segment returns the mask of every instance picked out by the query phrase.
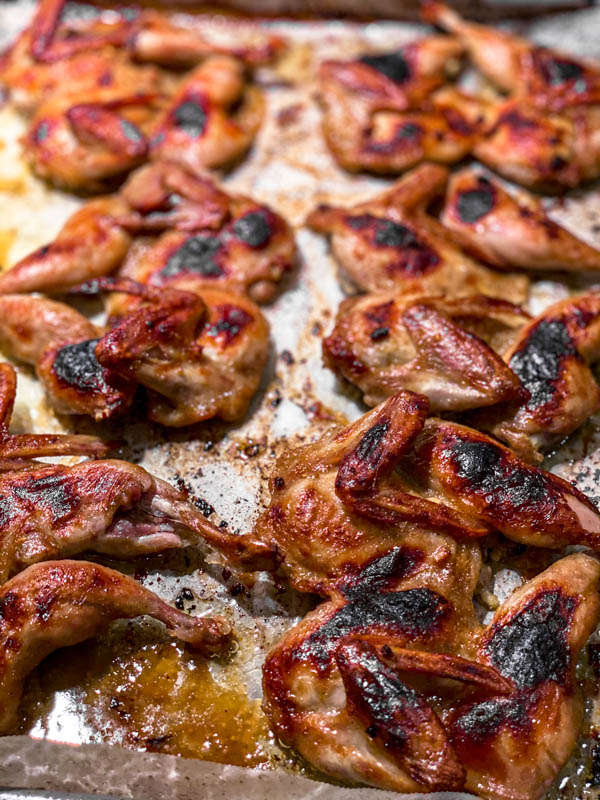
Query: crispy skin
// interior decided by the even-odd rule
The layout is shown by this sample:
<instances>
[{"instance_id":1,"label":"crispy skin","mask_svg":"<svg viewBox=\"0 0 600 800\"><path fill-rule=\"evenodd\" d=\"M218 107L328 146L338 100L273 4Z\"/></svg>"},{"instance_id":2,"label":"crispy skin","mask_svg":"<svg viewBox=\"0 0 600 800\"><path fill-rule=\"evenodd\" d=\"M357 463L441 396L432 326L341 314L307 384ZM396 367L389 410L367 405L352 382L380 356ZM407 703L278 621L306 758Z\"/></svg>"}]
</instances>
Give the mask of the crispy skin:
<instances>
[{"instance_id":1,"label":"crispy skin","mask_svg":"<svg viewBox=\"0 0 600 800\"><path fill-rule=\"evenodd\" d=\"M404 792L467 789L485 798L536 800L550 784L575 747L582 720L582 702L573 677L579 652L600 618L600 564L587 554L564 557L512 596L485 629L476 623L471 602L481 559L476 545L458 545L448 537L413 533L385 555L356 565L356 573L333 589L331 597L282 638L267 657L263 670L264 707L276 735L301 753L315 767L336 778Z\"/></svg>"},{"instance_id":2,"label":"crispy skin","mask_svg":"<svg viewBox=\"0 0 600 800\"><path fill-rule=\"evenodd\" d=\"M513 95L526 97L528 101L545 110L559 112L572 105L593 104L600 102L600 64L548 48L537 46L518 36L489 27L469 22L447 6L434 0L426 0L423 6L425 20L444 29L459 39L475 66L501 89Z\"/></svg>"},{"instance_id":3,"label":"crispy skin","mask_svg":"<svg viewBox=\"0 0 600 800\"><path fill-rule=\"evenodd\" d=\"M340 305L333 330L323 342L323 356L325 365L360 388L368 405L376 405L403 388L428 396L432 411L460 411L518 400L522 392L521 382L499 355L527 322L528 316L517 306L480 295L449 300L433 297L403 299L392 291L347 299Z\"/></svg>"},{"instance_id":4,"label":"crispy skin","mask_svg":"<svg viewBox=\"0 0 600 800\"><path fill-rule=\"evenodd\" d=\"M206 545L229 558L231 563L251 568L260 568L273 563L269 549L247 536L239 536L217 528L178 491L138 466L118 459L85 462L69 467L63 465L34 463L29 469L4 473L0 478L0 551L2 555L0 577L3 581L36 562L73 556L89 550L123 558L190 546L206 550Z\"/></svg>"},{"instance_id":5,"label":"crispy skin","mask_svg":"<svg viewBox=\"0 0 600 800\"><path fill-rule=\"evenodd\" d=\"M439 294L449 297L465 296L480 293L519 303L526 298L528 281L524 276L498 274L475 261L460 250L440 223L426 212L426 207L445 190L448 174L444 168L429 163L410 172L389 189L369 201L347 208L320 206L309 215L307 223L312 229L331 237L332 250L345 278L361 291L394 291L412 295Z\"/></svg>"},{"instance_id":6,"label":"crispy skin","mask_svg":"<svg viewBox=\"0 0 600 800\"><path fill-rule=\"evenodd\" d=\"M600 408L600 391L590 367L600 356L600 294L595 291L553 304L525 327L504 354L505 361L518 376L529 395L523 402L490 409L476 414L472 419L473 424L491 432L529 461L541 461L543 451L574 431Z\"/></svg>"},{"instance_id":7,"label":"crispy skin","mask_svg":"<svg viewBox=\"0 0 600 800\"><path fill-rule=\"evenodd\" d=\"M197 174L201 174L203 170L227 166L239 160L249 149L262 121L264 113L264 100L259 88L248 85L243 62L231 56L215 55L208 58L188 76L184 80L164 112L156 121L150 135L150 158L155 159L165 159L179 163Z\"/></svg>"},{"instance_id":8,"label":"crispy skin","mask_svg":"<svg viewBox=\"0 0 600 800\"><path fill-rule=\"evenodd\" d=\"M459 243L476 257L496 267L541 270L595 271L600 269L600 252L576 237L547 216L539 199L522 190L516 197L509 194L497 182L469 167L451 176L441 221Z\"/></svg>"},{"instance_id":9,"label":"crispy skin","mask_svg":"<svg viewBox=\"0 0 600 800\"><path fill-rule=\"evenodd\" d=\"M60 647L76 644L101 633L113 620L148 615L163 622L171 634L205 655L222 653L230 647L232 636L230 623L222 617L195 618L173 608L132 579L108 568L87 562L75 561L60 561L32 566L6 584L0 591L0 693L1 701L0 732L9 733L18 722L18 708L26 675L50 653Z\"/></svg>"},{"instance_id":10,"label":"crispy skin","mask_svg":"<svg viewBox=\"0 0 600 800\"><path fill-rule=\"evenodd\" d=\"M270 480L271 504L256 523L256 536L281 554L282 567L294 588L324 594L364 564L402 543L409 532L434 531L452 535L459 541L482 537L496 529L512 540L537 546L558 548L578 543L600 550L600 515L594 505L572 485L549 472L529 465L492 438L459 424L427 418L427 398L401 391L346 428L339 429L315 443L289 450L280 457Z\"/></svg>"},{"instance_id":11,"label":"crispy skin","mask_svg":"<svg viewBox=\"0 0 600 800\"><path fill-rule=\"evenodd\" d=\"M50 403L59 413L88 415L97 420L105 420L124 413L131 404L135 391L135 383L100 364L94 354L99 332L85 317L67 305L40 297L7 294L0 296L0 345L16 358L34 365Z\"/></svg>"},{"instance_id":12,"label":"crispy skin","mask_svg":"<svg viewBox=\"0 0 600 800\"><path fill-rule=\"evenodd\" d=\"M268 354L269 326L258 307L246 298L217 290L204 290L202 295L171 289L160 289L146 286L124 279L105 279L81 288L82 292L117 291L137 296L149 302L130 314L100 340L95 350L97 359L102 366L146 387L148 391L148 417L165 425L179 427L218 417L231 422L243 418L258 387Z\"/></svg>"},{"instance_id":13,"label":"crispy skin","mask_svg":"<svg viewBox=\"0 0 600 800\"><path fill-rule=\"evenodd\" d=\"M294 265L296 253L293 231L284 219L267 206L240 195L231 195L219 188L210 178L193 176L186 168L172 162L156 161L133 172L118 194L89 201L70 218L54 241L30 254L0 276L0 293L39 291L61 293L83 282L115 273L145 283L193 291L214 288L248 295L257 302L271 302ZM136 298L111 298L109 314L118 318L138 304Z\"/></svg>"},{"instance_id":14,"label":"crispy skin","mask_svg":"<svg viewBox=\"0 0 600 800\"><path fill-rule=\"evenodd\" d=\"M462 47L451 37L432 36L412 43L394 52L375 55L367 55L352 61L324 61L319 69L319 90L323 108L323 131L327 144L338 163L347 170L396 174L417 165L424 160L452 163L464 157L472 147L478 130L442 97L438 97L432 92L444 83L447 69L461 55Z\"/></svg>"}]
</instances>

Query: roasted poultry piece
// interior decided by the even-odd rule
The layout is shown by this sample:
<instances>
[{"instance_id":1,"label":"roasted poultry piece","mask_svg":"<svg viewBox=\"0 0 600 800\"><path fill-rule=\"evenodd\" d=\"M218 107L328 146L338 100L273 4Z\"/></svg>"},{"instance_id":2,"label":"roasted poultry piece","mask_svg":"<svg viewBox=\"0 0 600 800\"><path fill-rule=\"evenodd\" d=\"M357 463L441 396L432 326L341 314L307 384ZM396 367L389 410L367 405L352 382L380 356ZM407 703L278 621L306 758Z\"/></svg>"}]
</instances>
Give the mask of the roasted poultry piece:
<instances>
[{"instance_id":1,"label":"roasted poultry piece","mask_svg":"<svg viewBox=\"0 0 600 800\"><path fill-rule=\"evenodd\" d=\"M223 617L194 617L172 607L131 578L111 569L84 561L59 561L32 566L0 588L0 733L10 733L18 723L18 709L25 679L30 671L55 649L76 644L101 633L115 620L148 615L164 623L170 633L200 653L208 656L227 652L232 642L231 624Z\"/></svg>"},{"instance_id":2,"label":"roasted poultry piece","mask_svg":"<svg viewBox=\"0 0 600 800\"><path fill-rule=\"evenodd\" d=\"M600 550L600 513L590 501L572 485L549 472L525 463L507 448L487 436L460 424L427 418L428 399L405 391L399 392L346 428L338 429L314 443L287 450L277 461L270 483L271 498L269 506L256 523L255 536L281 555L282 567L294 589L328 595L331 586L352 579L357 565L375 560L403 542L408 533L435 531L453 536L459 541L482 537L495 529L516 542L542 547L562 548L568 544L582 544Z\"/></svg>"},{"instance_id":3,"label":"roasted poultry piece","mask_svg":"<svg viewBox=\"0 0 600 800\"><path fill-rule=\"evenodd\" d=\"M94 436L74 434L35 434L29 433L13 434L8 430L15 403L17 386L16 372L10 364L0 361L0 471L17 469L31 465L32 458L66 455L85 455L93 457L100 457L107 454L113 448L113 443L105 441Z\"/></svg>"},{"instance_id":4,"label":"roasted poultry piece","mask_svg":"<svg viewBox=\"0 0 600 800\"><path fill-rule=\"evenodd\" d=\"M600 63L574 57L568 54L534 44L514 34L467 21L448 6L435 0L424 0L422 7L425 20L442 28L458 39L476 68L501 90L515 97L521 97L545 111L560 112L569 106L600 103Z\"/></svg>"},{"instance_id":5,"label":"roasted poultry piece","mask_svg":"<svg viewBox=\"0 0 600 800\"><path fill-rule=\"evenodd\" d=\"M105 279L94 281L75 290L85 294L95 294L101 291L115 291L141 298L145 303L125 317L95 345L95 357L103 368L146 387L148 395L147 413L150 420L169 426L181 427L217 417L227 421L237 421L244 417L258 388L268 356L269 326L257 306L245 297L213 289L203 290L202 295L173 289L150 287L125 279Z\"/></svg>"},{"instance_id":6,"label":"roasted poultry piece","mask_svg":"<svg viewBox=\"0 0 600 800\"><path fill-rule=\"evenodd\" d=\"M199 174L206 169L213 169L229 165L239 160L249 149L260 126L264 115L264 100L261 91L256 86L249 86L244 64L233 56L215 55L207 58L204 62L185 78L166 109L158 118L150 134L150 157L154 159L165 159L176 162Z\"/></svg>"},{"instance_id":7,"label":"roasted poultry piece","mask_svg":"<svg viewBox=\"0 0 600 800\"><path fill-rule=\"evenodd\" d=\"M501 298L516 303L524 302L528 289L528 279L523 276L498 274L470 258L454 244L449 233L434 217L427 213L427 206L445 191L449 171L442 167L427 163L412 171L387 190L368 201L345 209L321 205L309 215L306 224L314 230L330 236L333 254L348 282L360 291L397 291L407 295L439 294L448 297L457 297L479 293Z\"/></svg>"},{"instance_id":8,"label":"roasted poultry piece","mask_svg":"<svg viewBox=\"0 0 600 800\"><path fill-rule=\"evenodd\" d=\"M549 218L538 198L521 190L516 197L510 194L495 181L476 170L469 168L451 175L441 221L459 243L475 257L499 268L522 268L532 270L566 270L578 272L600 270L600 251L589 245Z\"/></svg>"},{"instance_id":9,"label":"roasted poultry piece","mask_svg":"<svg viewBox=\"0 0 600 800\"><path fill-rule=\"evenodd\" d=\"M519 379L501 357L530 318L519 306L482 295L449 299L432 296L403 298L402 294L387 292L348 298L340 304L333 330L323 341L323 357L325 365L360 389L367 405L374 406L403 388L428 396L432 411L458 411L520 401L528 396Z\"/></svg>"},{"instance_id":10,"label":"roasted poultry piece","mask_svg":"<svg viewBox=\"0 0 600 800\"><path fill-rule=\"evenodd\" d=\"M455 108L471 125L478 124L479 137L473 147L473 155L511 180L549 192L559 192L595 178L600 174L600 141L597 134L600 120L600 65L534 45L519 37L465 21L453 10L441 3L428 1L424 5L425 19L438 25L459 38L476 67L502 91L509 94L508 99L500 98L495 102L473 97L463 102L458 94L454 95ZM479 99L480 109L475 111Z\"/></svg>"},{"instance_id":11,"label":"roasted poultry piece","mask_svg":"<svg viewBox=\"0 0 600 800\"><path fill-rule=\"evenodd\" d=\"M125 412L131 404L136 390L136 383L99 363L95 352L101 333L89 320L70 306L41 297L25 295L0 295L0 345L10 356L33 365L53 408L60 413L89 415L98 421L112 418Z\"/></svg>"},{"instance_id":12,"label":"roasted poultry piece","mask_svg":"<svg viewBox=\"0 0 600 800\"><path fill-rule=\"evenodd\" d=\"M273 568L274 557L270 548L248 535L236 535L214 525L176 489L138 466L121 460L85 461L72 466L31 461L24 466L15 462L15 469L0 474L0 502L4 510L0 525L0 583L36 562L69 557L88 551L103 553L120 559L191 546L206 552L207 548L224 556L233 567L248 569Z\"/></svg>"},{"instance_id":13,"label":"roasted poultry piece","mask_svg":"<svg viewBox=\"0 0 600 800\"><path fill-rule=\"evenodd\" d=\"M489 431L508 444L523 457L531 461L542 461L542 452L574 431L600 409L600 389L589 366L600 358L600 292L591 292L553 304L524 328L504 354L504 359L527 391L528 397L518 403L510 403L475 412L468 418L471 424Z\"/></svg>"},{"instance_id":14,"label":"roasted poultry piece","mask_svg":"<svg viewBox=\"0 0 600 800\"><path fill-rule=\"evenodd\" d=\"M354 171L365 170L378 173L399 173L427 160L453 164L470 152L477 135L477 126L471 124L445 95L439 97L434 90L443 84L449 71L457 72L463 47L452 37L434 36L416 41L395 51L376 55L368 54L351 61L326 61L321 64L319 74L319 91L323 109L323 131L327 144L338 163L346 169Z\"/></svg>"},{"instance_id":15,"label":"roasted poultry piece","mask_svg":"<svg viewBox=\"0 0 600 800\"><path fill-rule=\"evenodd\" d=\"M600 620L600 563L582 552L562 559L519 589L502 605L486 628L477 625L471 601L481 562L476 544L457 544L449 536L409 532L406 538L378 558L353 559L354 573L330 588L328 599L283 637L268 656L263 669L264 707L276 735L285 743L293 746L315 767L336 778L403 792L469 790L484 798L534 800L543 795L575 747L583 716L583 700L574 675L580 651Z\"/></svg>"},{"instance_id":16,"label":"roasted poultry piece","mask_svg":"<svg viewBox=\"0 0 600 800\"><path fill-rule=\"evenodd\" d=\"M145 283L195 291L211 288L248 294L256 302L267 302L273 299L284 278L292 269L297 255L293 231L283 218L267 206L244 196L226 193L207 177L197 177L175 163L158 161L134 171L118 194L91 200L72 215L54 241L28 255L0 276L0 293L41 291L58 294L87 280L112 274L119 268L119 275ZM136 302L122 297L111 300L110 313L119 317Z\"/></svg>"},{"instance_id":17,"label":"roasted poultry piece","mask_svg":"<svg viewBox=\"0 0 600 800\"><path fill-rule=\"evenodd\" d=\"M197 169L225 166L239 159L249 147L261 121L263 102L258 88L248 86L247 67L272 60L283 44L279 37L255 33L246 43L233 36L229 44L206 39L198 28L177 26L169 17L150 10L101 12L84 20L72 20L63 0L43 0L30 26L4 56L0 68L0 79L11 91L17 105L35 115L24 141L27 156L36 173L60 186L77 191L96 192L143 161L167 153L179 160L182 146L186 148L187 162ZM176 68L197 67L191 75L181 79L150 64L140 65L137 60Z\"/></svg>"}]
</instances>

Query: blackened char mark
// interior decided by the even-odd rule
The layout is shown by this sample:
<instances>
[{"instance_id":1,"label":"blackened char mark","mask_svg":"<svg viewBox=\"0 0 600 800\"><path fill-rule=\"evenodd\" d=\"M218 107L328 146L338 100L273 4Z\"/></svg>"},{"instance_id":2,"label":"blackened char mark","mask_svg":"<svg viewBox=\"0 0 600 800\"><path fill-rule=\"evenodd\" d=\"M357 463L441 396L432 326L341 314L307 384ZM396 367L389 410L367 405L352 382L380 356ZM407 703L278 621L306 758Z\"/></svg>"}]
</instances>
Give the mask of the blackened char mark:
<instances>
[{"instance_id":1,"label":"blackened char mark","mask_svg":"<svg viewBox=\"0 0 600 800\"><path fill-rule=\"evenodd\" d=\"M190 236L170 257L160 273L163 278L170 278L188 272L195 273L208 278L217 278L222 276L224 272L218 261L218 257L222 244L218 237L202 235Z\"/></svg>"},{"instance_id":2,"label":"blackened char mark","mask_svg":"<svg viewBox=\"0 0 600 800\"><path fill-rule=\"evenodd\" d=\"M24 477L18 484L13 486L13 491L15 496L29 505L32 511L41 510L50 513L53 523L63 520L79 507L80 499L73 484L63 472L37 477Z\"/></svg>"},{"instance_id":3,"label":"blackened char mark","mask_svg":"<svg viewBox=\"0 0 600 800\"><path fill-rule=\"evenodd\" d=\"M535 409L551 401L556 390L555 382L561 377L564 359L571 358L582 360L578 352L565 324L559 320L542 320L530 333L526 340L510 359L509 366L530 393L530 398L527 405L530 409Z\"/></svg>"},{"instance_id":4,"label":"blackened char mark","mask_svg":"<svg viewBox=\"0 0 600 800\"><path fill-rule=\"evenodd\" d=\"M410 640L426 635L431 635L449 614L449 604L443 597L428 589L412 589L399 592L387 592L375 591L369 586L363 592L357 587L351 594L347 604L334 614L332 618L305 640L296 653L300 659L309 658L318 666L326 668L339 641L350 634L364 633L372 629L384 628L391 636L402 636Z\"/></svg>"},{"instance_id":5,"label":"blackened char mark","mask_svg":"<svg viewBox=\"0 0 600 800\"><path fill-rule=\"evenodd\" d=\"M191 138L200 138L203 134L205 130L207 122L207 113L202 100L197 98L187 100L182 103L172 112L173 124L184 133Z\"/></svg>"},{"instance_id":6,"label":"blackened char mark","mask_svg":"<svg viewBox=\"0 0 600 800\"><path fill-rule=\"evenodd\" d=\"M479 177L477 188L460 192L457 201L457 211L461 220L466 223L471 224L477 221L490 212L494 206L495 196L494 188L486 178Z\"/></svg>"},{"instance_id":7,"label":"blackened char mark","mask_svg":"<svg viewBox=\"0 0 600 800\"><path fill-rule=\"evenodd\" d=\"M385 555L377 557L370 562L357 569L356 573L339 586L340 592L349 599L362 594L369 590L376 591L383 591L390 588L393 584L413 573L423 561L424 553L420 549L404 547L394 547Z\"/></svg>"},{"instance_id":8,"label":"blackened char mark","mask_svg":"<svg viewBox=\"0 0 600 800\"><path fill-rule=\"evenodd\" d=\"M534 51L534 62L537 69L546 83L552 86L558 86L565 83L579 79L583 74L583 69L581 65L568 59L557 57L550 51L541 48Z\"/></svg>"},{"instance_id":9,"label":"blackened char mark","mask_svg":"<svg viewBox=\"0 0 600 800\"><path fill-rule=\"evenodd\" d=\"M248 213L236 220L233 227L234 235L240 240L253 248L261 248L266 246L270 240L272 235L272 227L269 213L264 209Z\"/></svg>"},{"instance_id":10,"label":"blackened char mark","mask_svg":"<svg viewBox=\"0 0 600 800\"><path fill-rule=\"evenodd\" d=\"M103 391L106 387L104 376L104 369L96 359L96 349L99 339L94 339L64 346L58 350L53 365L53 371L59 381L82 392Z\"/></svg>"},{"instance_id":11,"label":"blackened char mark","mask_svg":"<svg viewBox=\"0 0 600 800\"><path fill-rule=\"evenodd\" d=\"M410 275L422 275L428 272L438 264L440 259L437 253L423 241L409 228L401 224L388 219L377 217L370 214L357 215L345 217L345 223L354 230L363 232L367 234L372 245L378 248L392 248L397 251L398 258L389 264L389 270L395 272L404 272Z\"/></svg>"},{"instance_id":12,"label":"blackened char mark","mask_svg":"<svg viewBox=\"0 0 600 800\"><path fill-rule=\"evenodd\" d=\"M453 722L452 729L452 740L455 745L460 745L465 748L484 744L492 738L503 728L508 728L517 735L526 733L531 728L531 720L529 715L530 699L520 694L509 697L497 697L472 705Z\"/></svg>"},{"instance_id":13,"label":"blackened char mark","mask_svg":"<svg viewBox=\"0 0 600 800\"><path fill-rule=\"evenodd\" d=\"M450 456L458 477L466 481L469 490L485 499L491 509L496 511L505 504L518 511L521 507L542 503L551 498L554 493L543 471L515 463L502 448L490 442L474 441L457 441L450 447Z\"/></svg>"},{"instance_id":14,"label":"blackened char mark","mask_svg":"<svg viewBox=\"0 0 600 800\"><path fill-rule=\"evenodd\" d=\"M501 674L513 681L517 689L532 689L547 681L553 681L563 686L568 682L571 663L571 657L566 639L577 603L574 597L566 596L559 590L546 590L533 598L512 618L493 627L485 643L485 650L491 662Z\"/></svg>"},{"instance_id":15,"label":"blackened char mark","mask_svg":"<svg viewBox=\"0 0 600 800\"><path fill-rule=\"evenodd\" d=\"M219 339L224 346L228 346L254 319L243 309L237 306L229 305L220 305L215 309L218 316L217 320L211 323L205 333L212 338Z\"/></svg>"},{"instance_id":16,"label":"blackened char mark","mask_svg":"<svg viewBox=\"0 0 600 800\"><path fill-rule=\"evenodd\" d=\"M401 50L400 51L377 55L366 55L360 58L359 61L376 70L394 82L399 84L403 84L411 78L412 74L411 68Z\"/></svg>"}]
</instances>

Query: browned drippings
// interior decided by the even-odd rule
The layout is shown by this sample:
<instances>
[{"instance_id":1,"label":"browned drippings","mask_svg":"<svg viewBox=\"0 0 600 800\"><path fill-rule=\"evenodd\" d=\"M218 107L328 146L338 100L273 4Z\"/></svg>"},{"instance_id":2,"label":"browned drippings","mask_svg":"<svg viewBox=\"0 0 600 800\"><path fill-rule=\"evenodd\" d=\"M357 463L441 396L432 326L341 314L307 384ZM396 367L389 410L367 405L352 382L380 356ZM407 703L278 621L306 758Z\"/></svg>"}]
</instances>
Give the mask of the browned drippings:
<instances>
[{"instance_id":1,"label":"browned drippings","mask_svg":"<svg viewBox=\"0 0 600 800\"><path fill-rule=\"evenodd\" d=\"M268 748L273 739L258 700L250 700L234 665L226 667L223 685L213 678L206 659L190 654L174 642L135 645L117 641L96 641L59 651L45 661L36 672L28 688L23 706L27 731L38 721L44 722L53 693L73 687L73 708L81 709L82 721L89 731L90 739L134 748L250 767L267 766L269 761Z\"/></svg>"}]
</instances>

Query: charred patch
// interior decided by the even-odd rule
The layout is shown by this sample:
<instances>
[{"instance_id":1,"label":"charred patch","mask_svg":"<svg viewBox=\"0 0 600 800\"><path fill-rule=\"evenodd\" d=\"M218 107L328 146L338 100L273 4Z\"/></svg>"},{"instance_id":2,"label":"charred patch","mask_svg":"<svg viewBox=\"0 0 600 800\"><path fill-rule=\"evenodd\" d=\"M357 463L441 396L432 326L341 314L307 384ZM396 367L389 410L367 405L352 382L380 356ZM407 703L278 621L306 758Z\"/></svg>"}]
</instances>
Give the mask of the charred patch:
<instances>
[{"instance_id":1,"label":"charred patch","mask_svg":"<svg viewBox=\"0 0 600 800\"><path fill-rule=\"evenodd\" d=\"M233 226L233 233L238 239L253 248L261 248L267 245L270 240L273 233L271 215L266 209L260 210L248 213L236 220Z\"/></svg>"},{"instance_id":2,"label":"charred patch","mask_svg":"<svg viewBox=\"0 0 600 800\"><path fill-rule=\"evenodd\" d=\"M458 215L463 222L470 224L476 222L491 211L494 206L495 200L495 194L494 189L488 180L484 178L479 178L477 184L477 188L460 192L458 196L456 206Z\"/></svg>"},{"instance_id":3,"label":"charred patch","mask_svg":"<svg viewBox=\"0 0 600 800\"><path fill-rule=\"evenodd\" d=\"M511 680L520 690L534 688L546 681L553 681L564 686L568 679L571 660L566 638L577 603L573 597L563 595L559 590L549 590L540 593L507 622L493 627L485 645L485 650L492 663L500 673Z\"/></svg>"},{"instance_id":4,"label":"charred patch","mask_svg":"<svg viewBox=\"0 0 600 800\"><path fill-rule=\"evenodd\" d=\"M377 327L371 331L370 335L370 339L376 342L385 339L389 336L390 330L388 327Z\"/></svg>"},{"instance_id":5,"label":"charred patch","mask_svg":"<svg viewBox=\"0 0 600 800\"><path fill-rule=\"evenodd\" d=\"M216 307L216 311L218 315L218 319L210 324L206 331L206 335L216 339L218 338L224 345L228 345L249 325L253 322L253 317L240 307L231 305L221 305Z\"/></svg>"},{"instance_id":6,"label":"charred patch","mask_svg":"<svg viewBox=\"0 0 600 800\"><path fill-rule=\"evenodd\" d=\"M57 351L52 368L55 375L60 382L76 389L81 392L102 391L107 387L104 378L104 369L97 360L95 349L100 339L93 339L70 345L66 345Z\"/></svg>"},{"instance_id":7,"label":"charred patch","mask_svg":"<svg viewBox=\"0 0 600 800\"><path fill-rule=\"evenodd\" d=\"M401 50L378 55L365 55L359 59L360 62L374 69L396 83L402 84L408 81L412 76L412 70Z\"/></svg>"},{"instance_id":8,"label":"charred patch","mask_svg":"<svg viewBox=\"0 0 600 800\"><path fill-rule=\"evenodd\" d=\"M375 424L364 434L354 452L357 459L369 468L376 466L380 459L382 450L381 446L389 429L390 424L390 420L384 420Z\"/></svg>"},{"instance_id":9,"label":"charred patch","mask_svg":"<svg viewBox=\"0 0 600 800\"><path fill-rule=\"evenodd\" d=\"M390 264L388 269L392 272L403 272L409 275L423 275L435 267L439 262L439 256L435 251L415 235L411 229L394 221L367 214L345 217L346 224L352 229L366 233L372 245L379 248L392 248L398 252L399 258Z\"/></svg>"},{"instance_id":10,"label":"charred patch","mask_svg":"<svg viewBox=\"0 0 600 800\"><path fill-rule=\"evenodd\" d=\"M560 378L564 359L569 358L581 359L565 324L558 320L542 320L530 333L526 340L509 361L509 365L531 395L527 406L533 410L551 401L556 389L555 382Z\"/></svg>"},{"instance_id":11,"label":"charred patch","mask_svg":"<svg viewBox=\"0 0 600 800\"><path fill-rule=\"evenodd\" d=\"M49 512L53 523L60 521L73 512L79 505L80 498L76 493L73 485L61 471L57 474L52 474L39 477L24 478L20 484L13 487L14 495L32 506L31 511L40 510Z\"/></svg>"},{"instance_id":12,"label":"charred patch","mask_svg":"<svg viewBox=\"0 0 600 800\"><path fill-rule=\"evenodd\" d=\"M354 633L364 633L372 629L382 628L391 635L400 635L410 639L432 634L449 613L449 607L446 600L429 589L414 589L398 592L389 592L373 591L373 582L364 587L358 587L350 591L348 603L319 629L306 639L297 652L300 658L308 657L323 668L328 664L335 648L340 639Z\"/></svg>"},{"instance_id":13,"label":"charred patch","mask_svg":"<svg viewBox=\"0 0 600 800\"><path fill-rule=\"evenodd\" d=\"M525 732L531 727L528 704L520 694L512 697L497 697L474 705L454 721L452 728L452 738L454 744L461 744L466 747L485 743L503 728L508 728L517 734Z\"/></svg>"},{"instance_id":14,"label":"charred patch","mask_svg":"<svg viewBox=\"0 0 600 800\"><path fill-rule=\"evenodd\" d=\"M550 485L543 471L516 463L499 447L490 442L472 441L457 441L451 447L451 460L458 477L466 481L470 490L484 498L489 507L496 510L506 504L514 509L543 503L549 499L553 493Z\"/></svg>"},{"instance_id":15,"label":"charred patch","mask_svg":"<svg viewBox=\"0 0 600 800\"><path fill-rule=\"evenodd\" d=\"M200 138L204 133L206 128L208 116L204 103L201 99L188 99L175 108L172 113L172 121L174 126L191 138Z\"/></svg>"},{"instance_id":16,"label":"charred patch","mask_svg":"<svg viewBox=\"0 0 600 800\"><path fill-rule=\"evenodd\" d=\"M551 86L556 86L576 80L582 77L584 73L583 67L579 64L568 59L557 57L550 52L543 49L538 49L534 55L534 62L544 81Z\"/></svg>"},{"instance_id":17,"label":"charred patch","mask_svg":"<svg viewBox=\"0 0 600 800\"><path fill-rule=\"evenodd\" d=\"M138 128L132 123L125 119L121 119L119 124L123 134L127 140L133 143L138 143L142 141L144 137Z\"/></svg>"},{"instance_id":18,"label":"charred patch","mask_svg":"<svg viewBox=\"0 0 600 800\"><path fill-rule=\"evenodd\" d=\"M224 271L217 260L223 245L218 237L212 236L198 235L189 237L169 258L167 262L160 272L161 277L170 278L188 272L195 273L208 278L217 278L224 275Z\"/></svg>"},{"instance_id":19,"label":"charred patch","mask_svg":"<svg viewBox=\"0 0 600 800\"><path fill-rule=\"evenodd\" d=\"M412 574L423 561L424 555L422 550L404 547L396 547L383 556L379 556L356 570L354 575L339 586L339 591L347 597L351 598L368 590L375 590L382 591L391 586L396 582Z\"/></svg>"}]
</instances>

